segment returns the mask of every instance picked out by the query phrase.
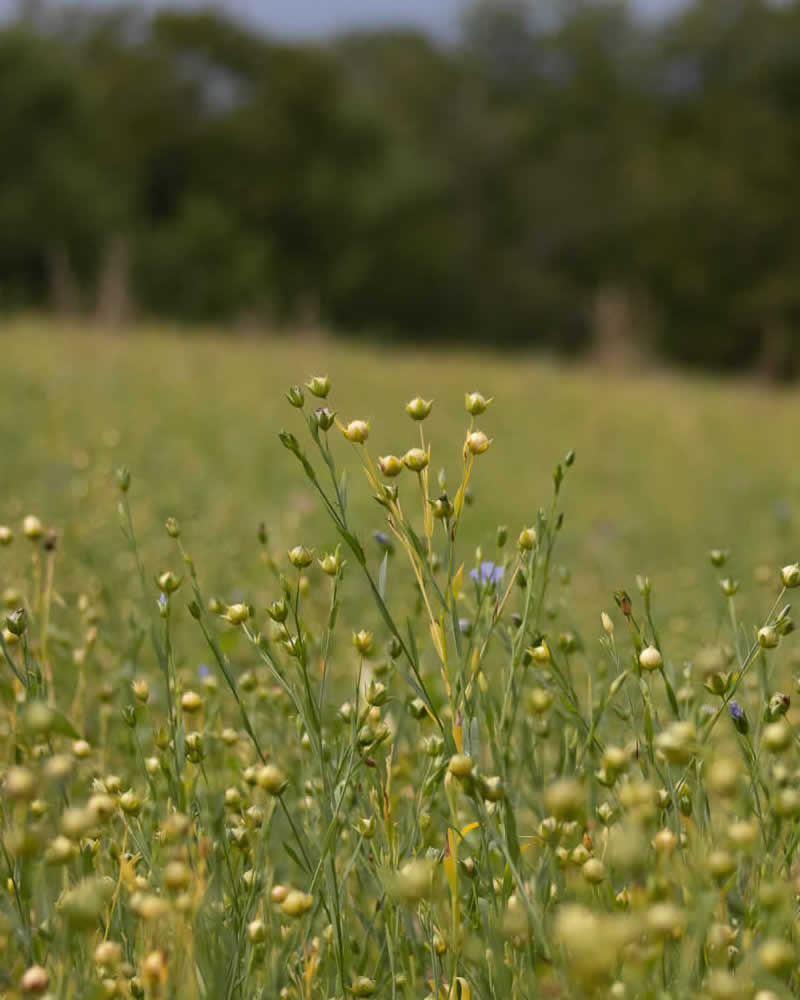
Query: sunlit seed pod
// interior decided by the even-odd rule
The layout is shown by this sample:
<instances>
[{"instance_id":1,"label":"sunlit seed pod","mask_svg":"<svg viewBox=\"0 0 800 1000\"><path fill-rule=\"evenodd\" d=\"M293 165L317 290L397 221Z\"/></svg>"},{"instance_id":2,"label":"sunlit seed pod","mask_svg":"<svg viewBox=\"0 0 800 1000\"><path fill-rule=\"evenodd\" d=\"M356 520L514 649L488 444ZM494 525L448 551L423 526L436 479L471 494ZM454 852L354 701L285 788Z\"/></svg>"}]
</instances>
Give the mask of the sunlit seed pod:
<instances>
[{"instance_id":1,"label":"sunlit seed pod","mask_svg":"<svg viewBox=\"0 0 800 1000\"><path fill-rule=\"evenodd\" d=\"M254 919L247 925L247 936L249 941L254 944L264 942L266 935L266 928L264 922L259 919Z\"/></svg>"},{"instance_id":2,"label":"sunlit seed pod","mask_svg":"<svg viewBox=\"0 0 800 1000\"><path fill-rule=\"evenodd\" d=\"M420 473L428 466L430 458L430 451L417 447L408 450L403 457L403 462L405 466L414 472Z\"/></svg>"},{"instance_id":3,"label":"sunlit seed pod","mask_svg":"<svg viewBox=\"0 0 800 1000\"><path fill-rule=\"evenodd\" d=\"M329 375L323 376L315 376L305 383L306 388L317 398L326 398L330 391L331 385Z\"/></svg>"},{"instance_id":4,"label":"sunlit seed pod","mask_svg":"<svg viewBox=\"0 0 800 1000\"><path fill-rule=\"evenodd\" d=\"M56 754L46 761L43 770L44 777L49 781L56 783L65 781L72 773L75 764L72 756L65 754Z\"/></svg>"},{"instance_id":5,"label":"sunlit seed pod","mask_svg":"<svg viewBox=\"0 0 800 1000\"><path fill-rule=\"evenodd\" d=\"M136 794L132 790L128 790L120 796L119 801L120 808L128 815L137 816L141 811L141 802Z\"/></svg>"},{"instance_id":6,"label":"sunlit seed pod","mask_svg":"<svg viewBox=\"0 0 800 1000\"><path fill-rule=\"evenodd\" d=\"M40 995L45 993L49 987L50 979L49 974L45 968L39 965L32 965L24 972L20 982L20 986L23 994L32 995Z\"/></svg>"},{"instance_id":7,"label":"sunlit seed pod","mask_svg":"<svg viewBox=\"0 0 800 1000\"><path fill-rule=\"evenodd\" d=\"M721 881L730 877L737 869L736 859L727 851L718 849L711 852L706 859L706 865L710 873L715 880Z\"/></svg>"},{"instance_id":8,"label":"sunlit seed pod","mask_svg":"<svg viewBox=\"0 0 800 1000\"><path fill-rule=\"evenodd\" d=\"M283 903L287 897L290 890L286 886L279 884L272 887L270 894L270 899L274 904L279 905Z\"/></svg>"},{"instance_id":9,"label":"sunlit seed pod","mask_svg":"<svg viewBox=\"0 0 800 1000\"><path fill-rule=\"evenodd\" d=\"M484 799L489 802L498 802L503 800L505 796L505 790L503 781L500 776L492 776L481 779L481 791Z\"/></svg>"},{"instance_id":10,"label":"sunlit seed pod","mask_svg":"<svg viewBox=\"0 0 800 1000\"><path fill-rule=\"evenodd\" d=\"M709 785L719 796L730 797L737 793L741 779L741 771L738 761L729 757L722 757L714 760L709 770Z\"/></svg>"},{"instance_id":11,"label":"sunlit seed pod","mask_svg":"<svg viewBox=\"0 0 800 1000\"><path fill-rule=\"evenodd\" d=\"M589 858L584 863L582 867L582 874L586 881L593 885L597 885L601 883L606 879L607 873L603 862L596 858Z\"/></svg>"},{"instance_id":12,"label":"sunlit seed pod","mask_svg":"<svg viewBox=\"0 0 800 1000\"><path fill-rule=\"evenodd\" d=\"M0 525L0 546L4 547L9 545L13 542L14 536L13 532L9 526L5 525Z\"/></svg>"},{"instance_id":13,"label":"sunlit seed pod","mask_svg":"<svg viewBox=\"0 0 800 1000\"><path fill-rule=\"evenodd\" d=\"M452 756L448 764L448 772L458 779L464 779L468 777L472 774L474 763L472 759L468 754L458 753Z\"/></svg>"},{"instance_id":14,"label":"sunlit seed pod","mask_svg":"<svg viewBox=\"0 0 800 1000\"><path fill-rule=\"evenodd\" d=\"M548 712L552 705L553 699L553 694L548 690L543 688L537 687L530 692L530 705L535 714L542 715Z\"/></svg>"},{"instance_id":15,"label":"sunlit seed pod","mask_svg":"<svg viewBox=\"0 0 800 1000\"><path fill-rule=\"evenodd\" d=\"M364 444L368 438L369 434L369 422L362 420L352 420L342 430L343 434L350 442Z\"/></svg>"},{"instance_id":16,"label":"sunlit seed pod","mask_svg":"<svg viewBox=\"0 0 800 1000\"><path fill-rule=\"evenodd\" d=\"M424 400L421 396L417 396L406 404L406 411L411 418L416 421L421 421L427 418L431 411L433 400L428 401Z\"/></svg>"},{"instance_id":17,"label":"sunlit seed pod","mask_svg":"<svg viewBox=\"0 0 800 1000\"><path fill-rule=\"evenodd\" d=\"M163 951L157 949L150 952L143 960L141 966L141 974L144 981L149 984L151 990L155 991L158 988L166 981L167 975L167 965L165 956Z\"/></svg>"},{"instance_id":18,"label":"sunlit seed pod","mask_svg":"<svg viewBox=\"0 0 800 1000\"><path fill-rule=\"evenodd\" d=\"M772 753L781 753L787 750L791 746L792 740L792 731L790 725L784 719L765 725L762 731L761 738L761 742L765 749Z\"/></svg>"},{"instance_id":19,"label":"sunlit seed pod","mask_svg":"<svg viewBox=\"0 0 800 1000\"><path fill-rule=\"evenodd\" d=\"M150 695L149 684L145 678L136 678L132 683L132 689L136 699L143 704L146 704L149 700Z\"/></svg>"},{"instance_id":20,"label":"sunlit seed pod","mask_svg":"<svg viewBox=\"0 0 800 1000\"><path fill-rule=\"evenodd\" d=\"M168 595L174 593L180 586L183 578L179 578L173 571L164 571L157 578L158 587L162 593Z\"/></svg>"},{"instance_id":21,"label":"sunlit seed pod","mask_svg":"<svg viewBox=\"0 0 800 1000\"><path fill-rule=\"evenodd\" d=\"M769 938L758 948L758 959L761 966L773 975L782 975L790 971L796 962L795 950L789 942L780 938Z\"/></svg>"},{"instance_id":22,"label":"sunlit seed pod","mask_svg":"<svg viewBox=\"0 0 800 1000\"><path fill-rule=\"evenodd\" d=\"M353 644L358 652L363 656L367 657L371 655L374 649L373 633L362 628L359 632L353 634Z\"/></svg>"},{"instance_id":23,"label":"sunlit seed pod","mask_svg":"<svg viewBox=\"0 0 800 1000\"><path fill-rule=\"evenodd\" d=\"M71 807L64 810L61 816L61 830L64 835L74 841L78 840L86 836L97 827L98 819L98 813L92 808Z\"/></svg>"},{"instance_id":24,"label":"sunlit seed pod","mask_svg":"<svg viewBox=\"0 0 800 1000\"><path fill-rule=\"evenodd\" d=\"M280 905L282 912L291 917L298 918L302 916L312 908L314 901L313 896L298 890L290 890Z\"/></svg>"},{"instance_id":25,"label":"sunlit seed pod","mask_svg":"<svg viewBox=\"0 0 800 1000\"><path fill-rule=\"evenodd\" d=\"M492 443L492 439L489 439L487 435L481 431L477 430L468 434L466 441L466 450L473 455L479 455L485 453Z\"/></svg>"},{"instance_id":26,"label":"sunlit seed pod","mask_svg":"<svg viewBox=\"0 0 800 1000\"><path fill-rule=\"evenodd\" d=\"M181 709L187 714L194 714L200 711L202 707L202 699L198 693L192 690L186 690L181 696Z\"/></svg>"},{"instance_id":27,"label":"sunlit seed pod","mask_svg":"<svg viewBox=\"0 0 800 1000\"><path fill-rule=\"evenodd\" d=\"M232 626L238 626L246 622L250 616L250 609L248 605L243 603L237 603L227 607L223 616Z\"/></svg>"},{"instance_id":28,"label":"sunlit seed pod","mask_svg":"<svg viewBox=\"0 0 800 1000\"><path fill-rule=\"evenodd\" d=\"M654 847L657 853L661 855L667 855L671 854L677 844L677 838L674 832L668 828L664 828L657 832L654 838Z\"/></svg>"},{"instance_id":29,"label":"sunlit seed pod","mask_svg":"<svg viewBox=\"0 0 800 1000\"><path fill-rule=\"evenodd\" d=\"M120 966L122 959L122 947L118 942L111 940L103 940L96 947L94 953L94 960L97 965L111 971L115 970Z\"/></svg>"},{"instance_id":30,"label":"sunlit seed pod","mask_svg":"<svg viewBox=\"0 0 800 1000\"><path fill-rule=\"evenodd\" d=\"M279 796L285 788L287 783L286 778L282 771L274 763L269 763L258 768L256 772L256 782L259 787L266 791L272 796Z\"/></svg>"},{"instance_id":31,"label":"sunlit seed pod","mask_svg":"<svg viewBox=\"0 0 800 1000\"><path fill-rule=\"evenodd\" d=\"M522 530L518 538L518 546L521 552L527 552L533 549L536 543L536 530L532 527L527 527Z\"/></svg>"},{"instance_id":32,"label":"sunlit seed pod","mask_svg":"<svg viewBox=\"0 0 800 1000\"><path fill-rule=\"evenodd\" d=\"M739 850L746 850L752 847L756 842L758 835L758 826L755 820L740 820L729 824L726 834L731 846Z\"/></svg>"},{"instance_id":33,"label":"sunlit seed pod","mask_svg":"<svg viewBox=\"0 0 800 1000\"><path fill-rule=\"evenodd\" d=\"M615 628L614 624L610 616L605 611L601 613L601 624L604 630L609 637L613 637Z\"/></svg>"},{"instance_id":34,"label":"sunlit seed pod","mask_svg":"<svg viewBox=\"0 0 800 1000\"><path fill-rule=\"evenodd\" d=\"M780 574L782 583L787 589L794 588L800 586L800 564L794 563L783 567Z\"/></svg>"},{"instance_id":35,"label":"sunlit seed pod","mask_svg":"<svg viewBox=\"0 0 800 1000\"><path fill-rule=\"evenodd\" d=\"M44 532L41 520L34 515L27 515L23 521L22 531L24 536L31 541L38 541L42 536Z\"/></svg>"},{"instance_id":36,"label":"sunlit seed pod","mask_svg":"<svg viewBox=\"0 0 800 1000\"><path fill-rule=\"evenodd\" d=\"M375 993L376 985L374 980L365 976L358 976L353 982L350 988L350 993L356 997L370 997Z\"/></svg>"},{"instance_id":37,"label":"sunlit seed pod","mask_svg":"<svg viewBox=\"0 0 800 1000\"><path fill-rule=\"evenodd\" d=\"M658 938L681 937L685 930L687 922L687 914L682 908L671 902L663 902L655 904L648 909L645 915L645 924L649 932Z\"/></svg>"},{"instance_id":38,"label":"sunlit seed pod","mask_svg":"<svg viewBox=\"0 0 800 1000\"><path fill-rule=\"evenodd\" d=\"M161 769L161 765L158 757L150 756L145 759L145 768L148 774L152 777L158 774Z\"/></svg>"},{"instance_id":39,"label":"sunlit seed pod","mask_svg":"<svg viewBox=\"0 0 800 1000\"><path fill-rule=\"evenodd\" d=\"M779 642L779 634L777 630L774 626L765 626L758 630L757 636L759 645L764 649L772 649L778 646Z\"/></svg>"},{"instance_id":40,"label":"sunlit seed pod","mask_svg":"<svg viewBox=\"0 0 800 1000\"><path fill-rule=\"evenodd\" d=\"M78 854L78 848L75 842L62 834L58 834L50 843L45 850L45 862L52 865L62 865L71 861Z\"/></svg>"},{"instance_id":41,"label":"sunlit seed pod","mask_svg":"<svg viewBox=\"0 0 800 1000\"><path fill-rule=\"evenodd\" d=\"M639 664L642 669L649 672L660 669L663 664L663 659L659 650L654 645L649 645L643 649L639 655Z\"/></svg>"},{"instance_id":42,"label":"sunlit seed pod","mask_svg":"<svg viewBox=\"0 0 800 1000\"><path fill-rule=\"evenodd\" d=\"M546 786L544 793L545 806L548 812L560 820L580 819L584 814L586 807L586 793L583 784L575 778L562 778Z\"/></svg>"}]
</instances>

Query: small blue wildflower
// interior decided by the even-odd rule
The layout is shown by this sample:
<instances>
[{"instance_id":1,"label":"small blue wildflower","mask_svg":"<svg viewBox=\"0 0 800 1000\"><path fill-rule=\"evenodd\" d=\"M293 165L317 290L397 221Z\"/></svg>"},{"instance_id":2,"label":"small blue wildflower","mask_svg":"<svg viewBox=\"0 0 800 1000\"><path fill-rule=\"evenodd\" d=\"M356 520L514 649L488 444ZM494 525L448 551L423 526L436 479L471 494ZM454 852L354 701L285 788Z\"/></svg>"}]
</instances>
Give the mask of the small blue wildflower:
<instances>
[{"instance_id":1,"label":"small blue wildflower","mask_svg":"<svg viewBox=\"0 0 800 1000\"><path fill-rule=\"evenodd\" d=\"M208 666L204 664L198 665L197 671L198 675L202 678L207 678L210 674L210 670Z\"/></svg>"},{"instance_id":2,"label":"small blue wildflower","mask_svg":"<svg viewBox=\"0 0 800 1000\"><path fill-rule=\"evenodd\" d=\"M158 598L158 602L161 607L166 607L168 601L166 595L163 593L161 593Z\"/></svg>"},{"instance_id":3,"label":"small blue wildflower","mask_svg":"<svg viewBox=\"0 0 800 1000\"><path fill-rule=\"evenodd\" d=\"M735 727L740 733L745 734L748 732L749 724L744 710L737 701L732 700L729 705L729 710L731 718Z\"/></svg>"},{"instance_id":4,"label":"small blue wildflower","mask_svg":"<svg viewBox=\"0 0 800 1000\"><path fill-rule=\"evenodd\" d=\"M393 545L389 536L381 531L377 530L373 532L373 537L380 547L391 551L393 549Z\"/></svg>"},{"instance_id":5,"label":"small blue wildflower","mask_svg":"<svg viewBox=\"0 0 800 1000\"><path fill-rule=\"evenodd\" d=\"M473 568L470 572L470 578L484 586L488 584L497 584L503 579L504 573L504 568L490 561L482 561L479 568Z\"/></svg>"}]
</instances>

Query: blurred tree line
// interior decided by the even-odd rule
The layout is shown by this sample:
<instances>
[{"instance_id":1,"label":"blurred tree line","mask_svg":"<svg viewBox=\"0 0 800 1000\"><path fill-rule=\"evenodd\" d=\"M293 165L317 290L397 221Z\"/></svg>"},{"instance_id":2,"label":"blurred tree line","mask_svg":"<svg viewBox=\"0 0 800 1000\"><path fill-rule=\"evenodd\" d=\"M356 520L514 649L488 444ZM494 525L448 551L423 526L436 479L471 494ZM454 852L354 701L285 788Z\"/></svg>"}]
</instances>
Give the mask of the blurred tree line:
<instances>
[{"instance_id":1,"label":"blurred tree line","mask_svg":"<svg viewBox=\"0 0 800 1000\"><path fill-rule=\"evenodd\" d=\"M135 313L201 321L255 320L288 323L310 318L351 331L541 347L567 352L643 349L675 362L732 368L756 365L786 378L799 366L800 321L800 4L739 0L700 0L658 25L642 23L626 2L563 3L536 14L520 2L480 2L466 18L458 44L443 46L411 31L353 33L322 44L282 44L213 13L162 12L150 18L129 7L107 12L29 13L0 29L0 309L49 304L120 319Z\"/></svg>"}]
</instances>

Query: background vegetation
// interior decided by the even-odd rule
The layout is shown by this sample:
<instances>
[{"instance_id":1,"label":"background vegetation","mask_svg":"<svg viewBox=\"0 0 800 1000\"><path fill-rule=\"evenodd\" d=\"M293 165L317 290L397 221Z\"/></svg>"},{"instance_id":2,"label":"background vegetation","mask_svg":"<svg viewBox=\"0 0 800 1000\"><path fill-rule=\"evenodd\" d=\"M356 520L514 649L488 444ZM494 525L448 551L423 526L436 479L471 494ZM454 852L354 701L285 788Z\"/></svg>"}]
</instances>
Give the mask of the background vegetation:
<instances>
[{"instance_id":1,"label":"background vegetation","mask_svg":"<svg viewBox=\"0 0 800 1000\"><path fill-rule=\"evenodd\" d=\"M537 17L520 4L479 4L468 17L459 43L445 48L414 32L355 33L324 44L281 44L218 15L166 12L149 19L133 6L101 15L82 12L32 15L0 31L0 308L50 304L119 320L133 313L195 321L320 321L327 326L429 340L465 340L629 355L646 350L672 361L723 368L756 366L784 378L795 373L798 314L800 102L800 3L698 0L664 23L642 24L627 3L570 3L556 19Z\"/></svg>"}]
</instances>

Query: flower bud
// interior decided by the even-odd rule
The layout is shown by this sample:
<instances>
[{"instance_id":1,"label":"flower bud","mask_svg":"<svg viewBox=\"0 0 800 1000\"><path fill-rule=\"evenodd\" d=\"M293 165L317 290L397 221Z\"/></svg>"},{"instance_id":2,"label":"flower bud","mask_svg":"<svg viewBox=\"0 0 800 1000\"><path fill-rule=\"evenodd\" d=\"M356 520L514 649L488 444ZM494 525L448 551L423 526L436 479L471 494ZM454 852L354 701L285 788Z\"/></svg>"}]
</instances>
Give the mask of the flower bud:
<instances>
[{"instance_id":1,"label":"flower bud","mask_svg":"<svg viewBox=\"0 0 800 1000\"><path fill-rule=\"evenodd\" d=\"M739 591L739 582L733 578L727 577L720 580L720 586L725 596L730 597L734 596Z\"/></svg>"},{"instance_id":2,"label":"flower bud","mask_svg":"<svg viewBox=\"0 0 800 1000\"><path fill-rule=\"evenodd\" d=\"M289 890L285 885L277 884L271 889L270 896L271 901L276 904L279 905L283 903L289 894Z\"/></svg>"},{"instance_id":3,"label":"flower bud","mask_svg":"<svg viewBox=\"0 0 800 1000\"><path fill-rule=\"evenodd\" d=\"M369 436L369 422L361 420L354 420L349 423L342 430L343 435L352 442L364 444Z\"/></svg>"},{"instance_id":4,"label":"flower bud","mask_svg":"<svg viewBox=\"0 0 800 1000\"><path fill-rule=\"evenodd\" d=\"M716 568L722 567L727 561L729 554L728 550L716 549L712 549L709 554L711 564Z\"/></svg>"},{"instance_id":5,"label":"flower bud","mask_svg":"<svg viewBox=\"0 0 800 1000\"><path fill-rule=\"evenodd\" d=\"M301 386L297 385L294 385L289 388L286 395L289 402L292 406L299 409L304 406L304 395Z\"/></svg>"},{"instance_id":6,"label":"flower bud","mask_svg":"<svg viewBox=\"0 0 800 1000\"><path fill-rule=\"evenodd\" d=\"M325 574L332 577L337 575L342 565L340 550L338 545L334 553L328 553L320 560L318 560L320 567Z\"/></svg>"},{"instance_id":7,"label":"flower bud","mask_svg":"<svg viewBox=\"0 0 800 1000\"><path fill-rule=\"evenodd\" d=\"M126 814L135 816L139 814L141 810L141 803L139 799L132 790L128 790L120 796L119 803L120 807Z\"/></svg>"},{"instance_id":8,"label":"flower bud","mask_svg":"<svg viewBox=\"0 0 800 1000\"><path fill-rule=\"evenodd\" d=\"M136 699L143 704L147 703L150 696L149 685L146 679L142 678L136 678L132 683L133 692Z\"/></svg>"},{"instance_id":9,"label":"flower bud","mask_svg":"<svg viewBox=\"0 0 800 1000\"><path fill-rule=\"evenodd\" d=\"M534 661L538 663L550 663L550 652L547 643L543 640L537 645L528 649L527 651Z\"/></svg>"},{"instance_id":10,"label":"flower bud","mask_svg":"<svg viewBox=\"0 0 800 1000\"><path fill-rule=\"evenodd\" d=\"M746 735L749 730L749 722L746 713L740 704L733 699L729 704L729 712L734 726L741 734Z\"/></svg>"},{"instance_id":11,"label":"flower bud","mask_svg":"<svg viewBox=\"0 0 800 1000\"><path fill-rule=\"evenodd\" d=\"M477 455L482 454L488 450L492 442L484 432L477 430L468 434L466 441L466 449L473 455Z\"/></svg>"},{"instance_id":12,"label":"flower bud","mask_svg":"<svg viewBox=\"0 0 800 1000\"><path fill-rule=\"evenodd\" d=\"M297 545L288 552L288 556L289 560L294 567L298 569L303 569L309 566L313 560L313 555L304 545Z\"/></svg>"},{"instance_id":13,"label":"flower bud","mask_svg":"<svg viewBox=\"0 0 800 1000\"><path fill-rule=\"evenodd\" d=\"M22 636L26 629L26 614L24 608L18 608L9 614L6 618L6 627L9 633L18 638Z\"/></svg>"},{"instance_id":14,"label":"flower bud","mask_svg":"<svg viewBox=\"0 0 800 1000\"><path fill-rule=\"evenodd\" d=\"M0 546L7 546L11 544L14 538L13 531L6 525L0 525Z\"/></svg>"},{"instance_id":15,"label":"flower bud","mask_svg":"<svg viewBox=\"0 0 800 1000\"><path fill-rule=\"evenodd\" d=\"M176 539L180 537L180 527L179 523L175 517L169 517L166 522L165 525L169 537Z\"/></svg>"},{"instance_id":16,"label":"flower bud","mask_svg":"<svg viewBox=\"0 0 800 1000\"><path fill-rule=\"evenodd\" d=\"M661 668L663 664L662 656L659 650L653 645L649 645L642 650L639 656L639 663L641 668L649 672Z\"/></svg>"},{"instance_id":17,"label":"flower bud","mask_svg":"<svg viewBox=\"0 0 800 1000\"><path fill-rule=\"evenodd\" d=\"M199 712L202 706L202 700L199 694L192 690L186 690L181 697L181 707L184 712L188 714L193 714Z\"/></svg>"},{"instance_id":18,"label":"flower bud","mask_svg":"<svg viewBox=\"0 0 800 1000\"><path fill-rule=\"evenodd\" d=\"M418 473L423 471L429 463L430 453L430 449L424 450L418 447L409 449L403 457L403 462L410 470Z\"/></svg>"},{"instance_id":19,"label":"flower bud","mask_svg":"<svg viewBox=\"0 0 800 1000\"><path fill-rule=\"evenodd\" d=\"M794 563L783 567L781 571L781 580L784 586L788 589L794 588L800 585L800 564Z\"/></svg>"},{"instance_id":20,"label":"flower bud","mask_svg":"<svg viewBox=\"0 0 800 1000\"><path fill-rule=\"evenodd\" d=\"M331 429L335 421L335 411L330 410L328 407L314 409L312 417L316 425L321 431L326 432Z\"/></svg>"},{"instance_id":21,"label":"flower bud","mask_svg":"<svg viewBox=\"0 0 800 1000\"><path fill-rule=\"evenodd\" d=\"M163 871L163 879L165 887L174 892L186 890L191 883L192 876L191 869L183 861L175 860L166 864Z\"/></svg>"},{"instance_id":22,"label":"flower bud","mask_svg":"<svg viewBox=\"0 0 800 1000\"><path fill-rule=\"evenodd\" d=\"M384 684L373 679L370 683L366 695L366 700L369 705L375 707L379 707L385 704L388 699L388 692Z\"/></svg>"},{"instance_id":23,"label":"flower bud","mask_svg":"<svg viewBox=\"0 0 800 1000\"><path fill-rule=\"evenodd\" d=\"M43 527L39 518L33 515L27 515L23 521L23 533L25 537L32 541L37 541L43 536Z\"/></svg>"},{"instance_id":24,"label":"flower bud","mask_svg":"<svg viewBox=\"0 0 800 1000\"><path fill-rule=\"evenodd\" d=\"M355 647L361 655L367 657L372 653L374 646L372 632L362 629L357 633L353 633L353 643Z\"/></svg>"},{"instance_id":25,"label":"flower bud","mask_svg":"<svg viewBox=\"0 0 800 1000\"><path fill-rule=\"evenodd\" d=\"M377 463L381 473L388 478L396 477L402 471L403 465L403 460L397 456L391 455L387 455L378 458Z\"/></svg>"},{"instance_id":26,"label":"flower bud","mask_svg":"<svg viewBox=\"0 0 800 1000\"><path fill-rule=\"evenodd\" d=\"M121 492L125 493L129 490L131 479L130 471L126 466L122 466L117 469L116 474L117 485Z\"/></svg>"},{"instance_id":27,"label":"flower bud","mask_svg":"<svg viewBox=\"0 0 800 1000\"><path fill-rule=\"evenodd\" d=\"M271 603L267 609L269 616L274 622L281 623L285 622L288 615L288 607L286 601L282 598Z\"/></svg>"},{"instance_id":28,"label":"flower bud","mask_svg":"<svg viewBox=\"0 0 800 1000\"><path fill-rule=\"evenodd\" d=\"M468 413L473 416L477 416L484 413L493 400L493 396L487 400L481 393L477 392L465 393L465 407Z\"/></svg>"},{"instance_id":29,"label":"flower bud","mask_svg":"<svg viewBox=\"0 0 800 1000\"><path fill-rule=\"evenodd\" d=\"M326 398L330 390L330 380L328 375L323 376L315 376L311 378L309 382L305 383L311 394L318 398Z\"/></svg>"},{"instance_id":30,"label":"flower bud","mask_svg":"<svg viewBox=\"0 0 800 1000\"><path fill-rule=\"evenodd\" d=\"M779 635L777 629L773 626L765 626L758 630L758 642L761 647L765 649L771 649L777 647L779 640Z\"/></svg>"},{"instance_id":31,"label":"flower bud","mask_svg":"<svg viewBox=\"0 0 800 1000\"><path fill-rule=\"evenodd\" d=\"M579 780L572 778L561 778L551 783L545 788L544 799L547 811L558 819L563 820L576 820L581 818L586 808L586 796L584 788Z\"/></svg>"},{"instance_id":32,"label":"flower bud","mask_svg":"<svg viewBox=\"0 0 800 1000\"><path fill-rule=\"evenodd\" d=\"M532 527L525 527L520 533L518 540L518 546L521 551L528 551L532 550L536 543L536 530Z\"/></svg>"},{"instance_id":33,"label":"flower bud","mask_svg":"<svg viewBox=\"0 0 800 1000\"><path fill-rule=\"evenodd\" d=\"M438 519L443 520L449 519L452 515L454 511L453 505L445 492L439 498L434 501L429 501L432 507L433 516Z\"/></svg>"},{"instance_id":34,"label":"flower bud","mask_svg":"<svg viewBox=\"0 0 800 1000\"><path fill-rule=\"evenodd\" d=\"M357 828L359 835L368 840L371 840L374 836L376 828L376 820L374 815L369 817L361 817L357 822Z\"/></svg>"},{"instance_id":35,"label":"flower bud","mask_svg":"<svg viewBox=\"0 0 800 1000\"><path fill-rule=\"evenodd\" d=\"M425 401L421 396L417 396L406 405L406 411L413 420L420 421L426 419L430 412L433 404L433 400Z\"/></svg>"},{"instance_id":36,"label":"flower bud","mask_svg":"<svg viewBox=\"0 0 800 1000\"><path fill-rule=\"evenodd\" d=\"M601 612L601 622L603 629L609 637L613 637L615 628L612 620L606 612Z\"/></svg>"},{"instance_id":37,"label":"flower bud","mask_svg":"<svg viewBox=\"0 0 800 1000\"><path fill-rule=\"evenodd\" d=\"M169 595L177 590L181 584L182 578L177 577L172 571L165 571L160 574L157 579L158 586L162 593Z\"/></svg>"},{"instance_id":38,"label":"flower bud","mask_svg":"<svg viewBox=\"0 0 800 1000\"><path fill-rule=\"evenodd\" d=\"M229 606L226 611L224 617L229 621L231 625L237 626L246 622L250 616L250 610L248 605L243 603L238 603Z\"/></svg>"},{"instance_id":39,"label":"flower bud","mask_svg":"<svg viewBox=\"0 0 800 1000\"><path fill-rule=\"evenodd\" d=\"M782 693L778 692L771 696L767 710L767 717L771 723L776 721L787 713L790 706L790 697Z\"/></svg>"}]
</instances>

